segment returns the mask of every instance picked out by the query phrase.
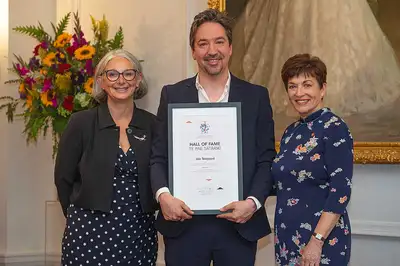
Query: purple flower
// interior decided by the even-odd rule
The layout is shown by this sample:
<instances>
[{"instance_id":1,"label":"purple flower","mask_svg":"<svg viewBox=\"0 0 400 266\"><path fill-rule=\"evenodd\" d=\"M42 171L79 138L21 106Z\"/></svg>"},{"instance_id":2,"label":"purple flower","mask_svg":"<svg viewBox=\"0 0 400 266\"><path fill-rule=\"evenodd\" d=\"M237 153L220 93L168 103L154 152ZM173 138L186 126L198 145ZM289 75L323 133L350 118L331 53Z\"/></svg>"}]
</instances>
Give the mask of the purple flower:
<instances>
[{"instance_id":1,"label":"purple flower","mask_svg":"<svg viewBox=\"0 0 400 266\"><path fill-rule=\"evenodd\" d=\"M81 85L84 81L84 75L80 72L76 72L78 73L73 73L71 76L72 83L74 86L79 85Z\"/></svg>"},{"instance_id":2,"label":"purple flower","mask_svg":"<svg viewBox=\"0 0 400 266\"><path fill-rule=\"evenodd\" d=\"M57 99L55 96L52 100L52 106L56 108L58 105Z\"/></svg>"},{"instance_id":3,"label":"purple flower","mask_svg":"<svg viewBox=\"0 0 400 266\"><path fill-rule=\"evenodd\" d=\"M87 75L89 76L93 76L93 64L91 59L87 60L85 64L85 68L84 68Z\"/></svg>"},{"instance_id":4,"label":"purple flower","mask_svg":"<svg viewBox=\"0 0 400 266\"><path fill-rule=\"evenodd\" d=\"M17 70L21 77L22 76L23 76L27 74L28 72L29 74L29 70L24 66L21 66L21 65L17 63L15 66Z\"/></svg>"},{"instance_id":5,"label":"purple flower","mask_svg":"<svg viewBox=\"0 0 400 266\"><path fill-rule=\"evenodd\" d=\"M36 83L34 79L30 77L26 77L28 78L25 78L24 82L26 83L24 84L27 84L31 90L33 84Z\"/></svg>"},{"instance_id":6,"label":"purple flower","mask_svg":"<svg viewBox=\"0 0 400 266\"><path fill-rule=\"evenodd\" d=\"M87 44L87 42L85 38L84 39L84 34L81 30L79 33L79 37L75 34L71 37L73 37L73 45L71 45L75 48L77 48Z\"/></svg>"},{"instance_id":7,"label":"purple flower","mask_svg":"<svg viewBox=\"0 0 400 266\"><path fill-rule=\"evenodd\" d=\"M28 65L31 70L34 70L39 68L40 64L39 60L37 58L33 57L30 60Z\"/></svg>"},{"instance_id":8,"label":"purple flower","mask_svg":"<svg viewBox=\"0 0 400 266\"><path fill-rule=\"evenodd\" d=\"M43 88L42 87L42 92L45 92L51 89L52 88L52 84L50 79L44 79Z\"/></svg>"},{"instance_id":9,"label":"purple flower","mask_svg":"<svg viewBox=\"0 0 400 266\"><path fill-rule=\"evenodd\" d=\"M58 62L62 63L66 63L66 58L64 58L66 57L62 58L60 53L56 53L56 58Z\"/></svg>"}]
</instances>

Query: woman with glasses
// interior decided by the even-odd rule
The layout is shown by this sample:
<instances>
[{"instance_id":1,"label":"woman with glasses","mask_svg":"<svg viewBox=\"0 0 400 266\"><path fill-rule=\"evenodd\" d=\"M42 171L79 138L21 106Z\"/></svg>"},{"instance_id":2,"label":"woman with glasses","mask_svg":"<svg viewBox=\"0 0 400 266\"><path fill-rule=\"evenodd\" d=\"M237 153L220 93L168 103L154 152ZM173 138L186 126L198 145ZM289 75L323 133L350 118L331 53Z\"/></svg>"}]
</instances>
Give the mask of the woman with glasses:
<instances>
[{"instance_id":1,"label":"woman with glasses","mask_svg":"<svg viewBox=\"0 0 400 266\"><path fill-rule=\"evenodd\" d=\"M147 92L147 87L139 61L131 54L124 50L114 50L104 56L95 70L93 96L100 104L95 108L73 114L61 138L55 168L55 181L59 198L66 220L66 225L62 246L62 265L155 265L157 254L157 237L154 225L154 215L157 205L152 195L149 176L149 161L152 133L155 117L150 113L136 107L134 100L142 98Z\"/></svg>"}]
</instances>

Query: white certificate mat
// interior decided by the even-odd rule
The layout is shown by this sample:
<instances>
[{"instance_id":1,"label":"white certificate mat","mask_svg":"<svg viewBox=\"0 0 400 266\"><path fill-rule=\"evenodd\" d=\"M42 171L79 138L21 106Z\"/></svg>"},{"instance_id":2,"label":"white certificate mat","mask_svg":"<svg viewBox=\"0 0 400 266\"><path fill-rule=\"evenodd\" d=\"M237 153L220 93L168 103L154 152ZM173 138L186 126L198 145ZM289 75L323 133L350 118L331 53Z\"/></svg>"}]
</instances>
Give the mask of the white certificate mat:
<instances>
[{"instance_id":1,"label":"white certificate mat","mask_svg":"<svg viewBox=\"0 0 400 266\"><path fill-rule=\"evenodd\" d=\"M240 103L209 103L205 104L169 104L169 184L171 192L174 196L182 200L197 214L220 214L219 209L231 202L243 199L242 184L242 161L241 116Z\"/></svg>"}]
</instances>

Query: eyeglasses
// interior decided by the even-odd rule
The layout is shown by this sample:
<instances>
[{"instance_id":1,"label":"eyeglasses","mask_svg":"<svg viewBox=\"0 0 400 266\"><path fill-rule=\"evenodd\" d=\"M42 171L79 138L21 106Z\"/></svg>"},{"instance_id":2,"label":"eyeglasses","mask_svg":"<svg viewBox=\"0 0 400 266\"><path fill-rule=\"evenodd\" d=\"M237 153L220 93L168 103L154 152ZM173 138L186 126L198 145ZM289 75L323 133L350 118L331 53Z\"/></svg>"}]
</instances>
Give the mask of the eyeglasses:
<instances>
[{"instance_id":1,"label":"eyeglasses","mask_svg":"<svg viewBox=\"0 0 400 266\"><path fill-rule=\"evenodd\" d=\"M110 69L112 70L107 70L103 72L103 73L109 81L114 82L118 80L121 74L126 81L130 81L134 80L136 76L138 71L134 69L128 69L123 71L122 73L117 71L118 70Z\"/></svg>"}]
</instances>

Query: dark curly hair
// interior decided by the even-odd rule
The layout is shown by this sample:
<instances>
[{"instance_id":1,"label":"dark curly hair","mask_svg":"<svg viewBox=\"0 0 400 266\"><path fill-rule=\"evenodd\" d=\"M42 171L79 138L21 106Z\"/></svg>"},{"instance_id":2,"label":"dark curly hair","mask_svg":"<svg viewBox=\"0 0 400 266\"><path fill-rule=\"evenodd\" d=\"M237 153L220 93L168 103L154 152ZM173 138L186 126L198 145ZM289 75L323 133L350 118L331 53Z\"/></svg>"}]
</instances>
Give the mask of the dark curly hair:
<instances>
[{"instance_id":1,"label":"dark curly hair","mask_svg":"<svg viewBox=\"0 0 400 266\"><path fill-rule=\"evenodd\" d=\"M227 13L225 12L221 12L215 9L208 9L204 11L203 11L195 16L190 31L190 45L193 50L194 48L195 36L199 27L203 24L207 22L211 22L218 23L224 28L230 45L232 44L232 19L228 17Z\"/></svg>"}]
</instances>

